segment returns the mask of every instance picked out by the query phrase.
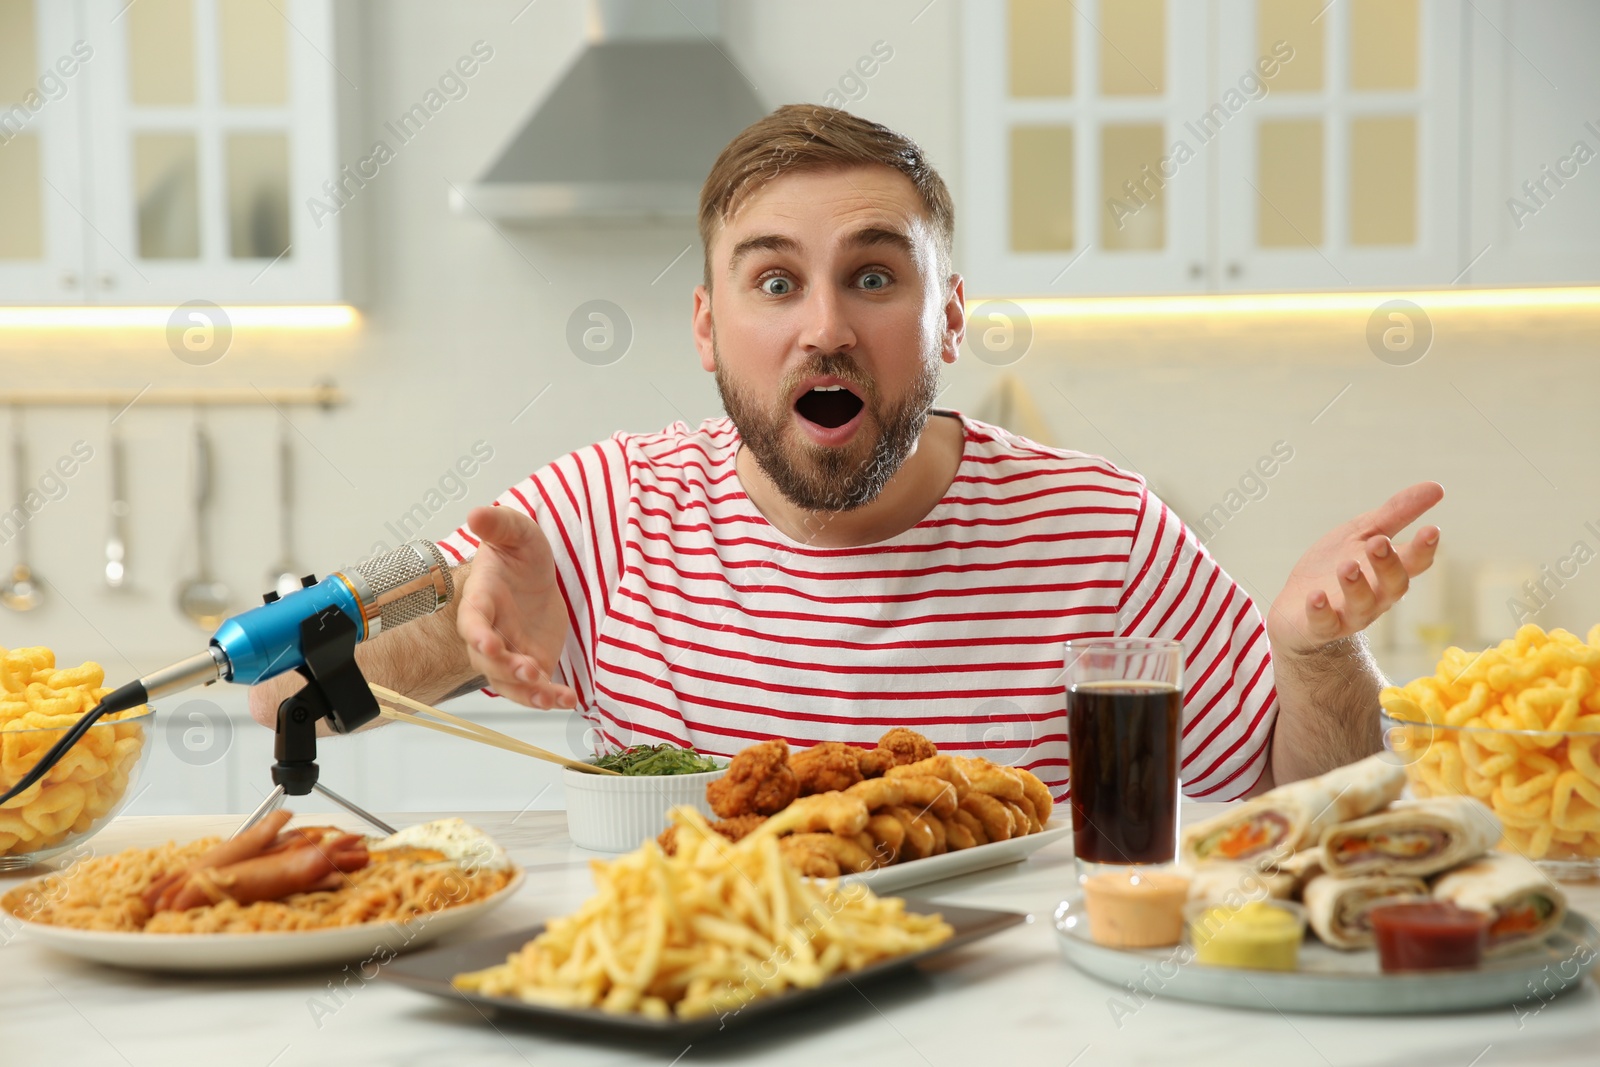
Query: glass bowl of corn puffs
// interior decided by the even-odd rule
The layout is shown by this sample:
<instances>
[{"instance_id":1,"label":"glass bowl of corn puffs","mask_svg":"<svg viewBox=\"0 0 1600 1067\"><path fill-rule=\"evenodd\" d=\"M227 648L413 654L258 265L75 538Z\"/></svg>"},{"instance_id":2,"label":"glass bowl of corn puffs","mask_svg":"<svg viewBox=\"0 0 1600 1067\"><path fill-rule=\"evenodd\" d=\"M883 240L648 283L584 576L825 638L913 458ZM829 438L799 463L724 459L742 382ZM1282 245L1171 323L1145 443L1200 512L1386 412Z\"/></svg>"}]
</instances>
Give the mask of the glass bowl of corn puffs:
<instances>
[{"instance_id":1,"label":"glass bowl of corn puffs","mask_svg":"<svg viewBox=\"0 0 1600 1067\"><path fill-rule=\"evenodd\" d=\"M1533 859L1553 877L1571 881L1600 880L1600 625L1582 639L1568 632L1525 625L1513 637L1483 651L1446 650L1434 675L1382 691L1384 746L1405 765L1411 792L1415 796L1474 795L1494 810L1504 829L1500 847Z\"/></svg>"},{"instance_id":2,"label":"glass bowl of corn puffs","mask_svg":"<svg viewBox=\"0 0 1600 1067\"><path fill-rule=\"evenodd\" d=\"M0 870L19 869L63 854L89 838L114 817L132 795L148 753L153 710L147 705L105 717L90 729L43 778L0 808ZM58 670L49 648L0 649L0 793L13 787L109 689L104 686L104 671L94 662Z\"/></svg>"}]
</instances>

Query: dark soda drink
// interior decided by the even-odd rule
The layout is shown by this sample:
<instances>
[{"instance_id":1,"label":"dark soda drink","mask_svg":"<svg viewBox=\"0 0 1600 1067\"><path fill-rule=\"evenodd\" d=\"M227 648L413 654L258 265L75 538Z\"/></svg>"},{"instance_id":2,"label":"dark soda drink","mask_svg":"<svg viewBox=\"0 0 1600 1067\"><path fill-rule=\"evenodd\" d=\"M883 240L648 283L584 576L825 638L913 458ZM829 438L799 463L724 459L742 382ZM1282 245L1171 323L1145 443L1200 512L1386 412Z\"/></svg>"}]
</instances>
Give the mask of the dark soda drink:
<instances>
[{"instance_id":1,"label":"dark soda drink","mask_svg":"<svg viewBox=\"0 0 1600 1067\"><path fill-rule=\"evenodd\" d=\"M1103 680L1075 683L1067 691L1072 809L1076 857L1084 862L1117 864L1171 863L1175 860L1182 702L1181 690L1163 682L1136 680Z\"/></svg>"}]
</instances>

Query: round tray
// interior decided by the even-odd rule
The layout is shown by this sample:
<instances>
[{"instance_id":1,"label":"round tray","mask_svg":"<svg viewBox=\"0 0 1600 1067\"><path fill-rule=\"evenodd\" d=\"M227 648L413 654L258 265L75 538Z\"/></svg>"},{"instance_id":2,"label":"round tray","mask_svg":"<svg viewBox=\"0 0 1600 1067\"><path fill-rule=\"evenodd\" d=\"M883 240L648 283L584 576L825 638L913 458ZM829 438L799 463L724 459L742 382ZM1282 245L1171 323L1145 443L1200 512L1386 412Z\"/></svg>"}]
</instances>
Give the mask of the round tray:
<instances>
[{"instance_id":1,"label":"round tray","mask_svg":"<svg viewBox=\"0 0 1600 1067\"><path fill-rule=\"evenodd\" d=\"M1479 969L1394 975L1380 973L1376 950L1339 951L1310 938L1302 945L1298 972L1246 970L1193 963L1191 949L1184 945L1156 949L1124 950L1104 947L1090 940L1082 895L1075 895L1059 905L1053 918L1062 955L1077 968L1122 990L1130 1015L1149 999L1163 997L1239 1008L1325 1014L1408 1014L1500 1008L1534 999L1545 1001L1580 984L1600 960L1600 932L1583 916L1569 911L1565 923L1541 946L1511 955L1487 959Z\"/></svg>"}]
</instances>

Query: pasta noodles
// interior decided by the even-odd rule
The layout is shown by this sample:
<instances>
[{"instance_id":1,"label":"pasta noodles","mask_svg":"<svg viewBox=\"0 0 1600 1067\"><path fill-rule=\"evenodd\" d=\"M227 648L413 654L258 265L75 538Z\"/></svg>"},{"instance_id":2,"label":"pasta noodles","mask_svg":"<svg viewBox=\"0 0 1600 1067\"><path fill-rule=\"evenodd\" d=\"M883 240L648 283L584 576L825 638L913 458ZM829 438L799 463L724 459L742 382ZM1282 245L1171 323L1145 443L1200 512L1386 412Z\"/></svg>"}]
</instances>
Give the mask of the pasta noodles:
<instances>
[{"instance_id":1,"label":"pasta noodles","mask_svg":"<svg viewBox=\"0 0 1600 1067\"><path fill-rule=\"evenodd\" d=\"M181 845L172 843L83 860L61 872L29 882L0 898L0 907L22 920L88 930L182 934L313 930L377 922L403 922L419 916L484 899L505 887L515 874L511 867L466 869L453 863L424 862L400 853L393 856L374 850L369 865L347 874L339 889L298 893L279 900L242 905L230 900L182 911L162 911L153 915L140 897L162 873L187 866L221 840L213 837Z\"/></svg>"},{"instance_id":2,"label":"pasta noodles","mask_svg":"<svg viewBox=\"0 0 1600 1067\"><path fill-rule=\"evenodd\" d=\"M1531 623L1497 646L1476 655L1454 647L1446 650L1435 675L1384 690L1379 699L1390 716L1407 724L1396 727L1398 751L1415 759L1405 769L1418 796L1469 795L1489 804L1501 821L1507 846L1531 859L1569 859L1600 856L1600 637L1600 625L1590 630L1585 641L1560 628L1547 633Z\"/></svg>"},{"instance_id":3,"label":"pasta noodles","mask_svg":"<svg viewBox=\"0 0 1600 1067\"><path fill-rule=\"evenodd\" d=\"M144 747L148 705L105 716L38 782L0 808L0 855L34 853L61 846L74 835L86 833L120 803ZM104 669L90 661L76 667L58 669L50 648L34 647L0 651L0 791L14 786L85 712L93 709L111 689L104 686Z\"/></svg>"}]
</instances>

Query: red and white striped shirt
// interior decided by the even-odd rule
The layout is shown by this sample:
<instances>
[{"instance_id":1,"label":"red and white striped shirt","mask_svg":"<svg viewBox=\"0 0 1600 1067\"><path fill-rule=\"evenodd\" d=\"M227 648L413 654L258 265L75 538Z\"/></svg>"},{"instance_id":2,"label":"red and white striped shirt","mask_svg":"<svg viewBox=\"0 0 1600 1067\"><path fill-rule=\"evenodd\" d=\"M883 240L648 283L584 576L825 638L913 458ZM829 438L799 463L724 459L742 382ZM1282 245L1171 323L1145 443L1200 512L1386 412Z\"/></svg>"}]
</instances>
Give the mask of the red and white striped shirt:
<instances>
[{"instance_id":1,"label":"red and white striped shirt","mask_svg":"<svg viewBox=\"0 0 1600 1067\"><path fill-rule=\"evenodd\" d=\"M1253 788L1266 765L1277 704L1266 636L1258 610L1141 478L1092 455L1042 445L964 417L965 445L958 473L940 503L915 526L886 541L858 547L822 549L791 540L763 517L742 489L734 465L740 437L730 419L718 417L692 429L680 422L655 435L624 434L563 457L512 487L494 503L530 513L549 538L571 626L558 673L577 693L579 709L611 746L668 741L725 757L758 740L780 736L799 748L829 739L870 747L888 727L913 727L945 750L1027 767L1062 797L1068 793L1069 764L1063 679L1064 641L1097 636L1150 636L1182 640L1186 650L1182 777L1187 795L1214 800L1238 798ZM464 527L439 543L456 560L468 560L478 543Z\"/></svg>"}]
</instances>

